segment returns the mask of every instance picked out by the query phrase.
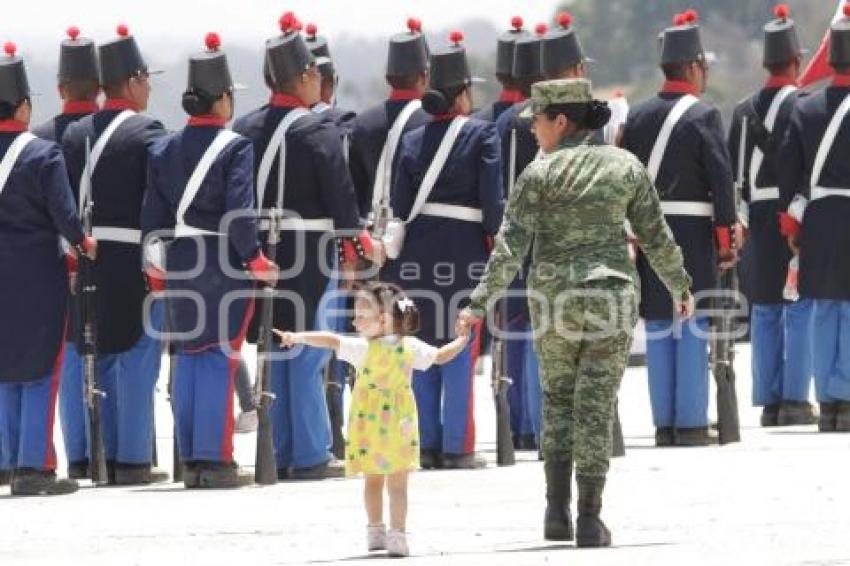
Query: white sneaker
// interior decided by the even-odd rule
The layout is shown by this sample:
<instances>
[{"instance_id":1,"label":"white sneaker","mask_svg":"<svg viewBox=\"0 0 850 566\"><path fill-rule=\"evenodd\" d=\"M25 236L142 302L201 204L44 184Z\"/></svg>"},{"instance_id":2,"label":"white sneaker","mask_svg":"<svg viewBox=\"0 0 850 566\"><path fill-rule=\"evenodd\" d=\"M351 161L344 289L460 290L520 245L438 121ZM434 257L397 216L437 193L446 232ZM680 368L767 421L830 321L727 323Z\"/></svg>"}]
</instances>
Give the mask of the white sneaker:
<instances>
[{"instance_id":1,"label":"white sneaker","mask_svg":"<svg viewBox=\"0 0 850 566\"><path fill-rule=\"evenodd\" d=\"M391 529L388 533L386 539L386 549L389 556L394 557L405 557L409 556L409 550L405 532L395 529Z\"/></svg>"},{"instance_id":2,"label":"white sneaker","mask_svg":"<svg viewBox=\"0 0 850 566\"><path fill-rule=\"evenodd\" d=\"M238 434L243 434L255 432L258 428L258 415L256 410L251 410L253 411L241 412L237 417L234 426L234 432Z\"/></svg>"},{"instance_id":3,"label":"white sneaker","mask_svg":"<svg viewBox=\"0 0 850 566\"><path fill-rule=\"evenodd\" d=\"M384 524L377 525L371 525L367 526L367 539L368 551L376 551L385 550L387 542L386 540L387 536L386 528Z\"/></svg>"}]
</instances>

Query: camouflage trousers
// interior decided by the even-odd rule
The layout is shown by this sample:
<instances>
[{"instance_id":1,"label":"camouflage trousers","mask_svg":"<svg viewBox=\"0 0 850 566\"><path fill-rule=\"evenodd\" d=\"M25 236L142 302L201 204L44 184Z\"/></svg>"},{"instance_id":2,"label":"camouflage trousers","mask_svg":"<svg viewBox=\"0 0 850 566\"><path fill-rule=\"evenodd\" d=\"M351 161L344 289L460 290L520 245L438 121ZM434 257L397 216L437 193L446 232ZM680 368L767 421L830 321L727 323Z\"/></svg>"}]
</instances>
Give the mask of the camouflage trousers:
<instances>
[{"instance_id":1,"label":"camouflage trousers","mask_svg":"<svg viewBox=\"0 0 850 566\"><path fill-rule=\"evenodd\" d=\"M637 316L637 291L631 283L619 279L609 278L590 282L571 289L546 289L538 285L535 289L538 297L545 297L546 301L535 301L533 295L529 300L535 331L535 347L539 357L543 395L542 450L545 461L574 461L578 474L597 477L607 475L612 447L612 430L617 393L626 367Z\"/></svg>"}]
</instances>

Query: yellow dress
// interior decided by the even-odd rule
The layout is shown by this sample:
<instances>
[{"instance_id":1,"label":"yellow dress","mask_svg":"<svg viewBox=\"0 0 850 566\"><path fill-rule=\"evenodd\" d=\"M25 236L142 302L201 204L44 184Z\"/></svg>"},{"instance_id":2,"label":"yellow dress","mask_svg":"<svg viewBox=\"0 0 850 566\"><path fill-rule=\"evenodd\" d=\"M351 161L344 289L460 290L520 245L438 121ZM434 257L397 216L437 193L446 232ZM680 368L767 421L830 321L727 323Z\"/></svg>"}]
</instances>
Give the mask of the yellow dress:
<instances>
[{"instance_id":1,"label":"yellow dress","mask_svg":"<svg viewBox=\"0 0 850 566\"><path fill-rule=\"evenodd\" d=\"M358 372L352 396L346 445L346 475L369 474L390 474L419 468L419 440L417 408L411 385L413 366L413 354L403 339L396 342L374 339L369 341L368 349L363 366Z\"/></svg>"}]
</instances>

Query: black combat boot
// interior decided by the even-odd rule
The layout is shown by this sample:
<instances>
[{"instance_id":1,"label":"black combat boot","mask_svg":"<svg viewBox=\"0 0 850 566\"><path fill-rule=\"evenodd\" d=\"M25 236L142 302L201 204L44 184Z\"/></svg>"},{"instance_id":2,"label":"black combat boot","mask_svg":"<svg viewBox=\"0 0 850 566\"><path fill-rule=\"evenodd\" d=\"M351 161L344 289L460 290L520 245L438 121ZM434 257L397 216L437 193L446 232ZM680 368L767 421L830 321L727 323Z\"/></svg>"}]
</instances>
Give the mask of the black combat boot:
<instances>
[{"instance_id":1,"label":"black combat boot","mask_svg":"<svg viewBox=\"0 0 850 566\"><path fill-rule=\"evenodd\" d=\"M655 435L655 443L656 447L669 447L674 445L674 431L673 427L657 427Z\"/></svg>"},{"instance_id":2,"label":"black combat boot","mask_svg":"<svg viewBox=\"0 0 850 566\"><path fill-rule=\"evenodd\" d=\"M73 461L68 463L68 477L71 479L86 479L90 477L88 468L89 464L88 460Z\"/></svg>"},{"instance_id":3,"label":"black combat boot","mask_svg":"<svg viewBox=\"0 0 850 566\"><path fill-rule=\"evenodd\" d=\"M778 421L780 406L777 402L777 404L769 404L764 406L761 414L760 423L762 427L774 427L779 425Z\"/></svg>"},{"instance_id":4,"label":"black combat boot","mask_svg":"<svg viewBox=\"0 0 850 566\"><path fill-rule=\"evenodd\" d=\"M560 462L545 461L544 468L546 483L546 507L544 521L544 539L554 541L572 541L574 537L574 530L570 511L572 472L572 461Z\"/></svg>"},{"instance_id":5,"label":"black combat boot","mask_svg":"<svg viewBox=\"0 0 850 566\"><path fill-rule=\"evenodd\" d=\"M188 489L195 489L199 487L200 479L200 472L199 463L195 461L187 461L182 463L183 479L184 487Z\"/></svg>"},{"instance_id":6,"label":"black combat boot","mask_svg":"<svg viewBox=\"0 0 850 566\"><path fill-rule=\"evenodd\" d=\"M57 479L54 471L39 470L28 468L20 468L15 471L11 485L11 494L17 496L46 496L70 494L76 492L79 487L75 479Z\"/></svg>"},{"instance_id":7,"label":"black combat boot","mask_svg":"<svg viewBox=\"0 0 850 566\"><path fill-rule=\"evenodd\" d=\"M235 462L197 462L196 467L198 475L198 481L197 488L204 489L231 489L251 485L254 481L254 475L241 470Z\"/></svg>"},{"instance_id":8,"label":"black combat boot","mask_svg":"<svg viewBox=\"0 0 850 566\"><path fill-rule=\"evenodd\" d=\"M837 432L850 432L850 401L839 401L836 407L835 430Z\"/></svg>"},{"instance_id":9,"label":"black combat boot","mask_svg":"<svg viewBox=\"0 0 850 566\"><path fill-rule=\"evenodd\" d=\"M578 517L576 527L576 547L609 547L612 543L612 538L609 530L599 517L602 504L602 496L606 478L577 475L578 495Z\"/></svg>"},{"instance_id":10,"label":"black combat boot","mask_svg":"<svg viewBox=\"0 0 850 566\"><path fill-rule=\"evenodd\" d=\"M12 470L0 469L0 486L10 485L12 478Z\"/></svg>"},{"instance_id":11,"label":"black combat boot","mask_svg":"<svg viewBox=\"0 0 850 566\"><path fill-rule=\"evenodd\" d=\"M838 407L838 404L834 402L822 402L820 405L820 413L818 421L818 428L820 432L836 432L836 419Z\"/></svg>"},{"instance_id":12,"label":"black combat boot","mask_svg":"<svg viewBox=\"0 0 850 566\"><path fill-rule=\"evenodd\" d=\"M429 449L420 449L420 465L422 469L427 470L438 469L442 467L442 459L439 450Z\"/></svg>"},{"instance_id":13,"label":"black combat boot","mask_svg":"<svg viewBox=\"0 0 850 566\"><path fill-rule=\"evenodd\" d=\"M700 447L718 444L718 436L716 432L708 427L691 427L687 428L675 428L675 445L685 447Z\"/></svg>"},{"instance_id":14,"label":"black combat boot","mask_svg":"<svg viewBox=\"0 0 850 566\"><path fill-rule=\"evenodd\" d=\"M169 474L163 470L153 467L149 464L136 464L116 463L114 467L114 478L113 485L120 485L128 486L137 485L145 485L164 482L169 479Z\"/></svg>"},{"instance_id":15,"label":"black combat boot","mask_svg":"<svg viewBox=\"0 0 850 566\"><path fill-rule=\"evenodd\" d=\"M812 425L818 422L818 418L811 404L806 401L783 401L778 411L777 422L778 426Z\"/></svg>"}]
</instances>

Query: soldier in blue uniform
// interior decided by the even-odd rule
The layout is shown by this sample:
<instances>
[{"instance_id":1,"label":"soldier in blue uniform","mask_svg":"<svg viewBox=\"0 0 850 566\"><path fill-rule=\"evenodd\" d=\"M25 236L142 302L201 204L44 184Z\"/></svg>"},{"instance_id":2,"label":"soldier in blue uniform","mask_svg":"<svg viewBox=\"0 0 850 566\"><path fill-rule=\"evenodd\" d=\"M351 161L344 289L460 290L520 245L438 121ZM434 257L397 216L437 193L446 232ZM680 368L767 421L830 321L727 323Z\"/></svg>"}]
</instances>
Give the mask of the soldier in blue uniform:
<instances>
[{"instance_id":1,"label":"soldier in blue uniform","mask_svg":"<svg viewBox=\"0 0 850 566\"><path fill-rule=\"evenodd\" d=\"M103 110L69 125L62 142L74 194L90 195L94 203L94 236L103 241L95 268L97 287L98 384L106 396L101 400L104 440L110 483L122 485L143 484L166 479L168 474L152 468L154 387L159 374L161 343L145 330L143 323L143 304L147 291L141 268L140 212L146 185L148 150L153 141L165 133L160 123L139 113L146 108L150 92L149 71L135 40L124 24L118 26L116 39L99 46L101 85L106 95ZM92 177L90 191L80 189L85 177L87 141L91 148L90 168ZM161 306L155 303L148 316L153 331L161 324Z\"/></svg>"},{"instance_id":2,"label":"soldier in blue uniform","mask_svg":"<svg viewBox=\"0 0 850 566\"><path fill-rule=\"evenodd\" d=\"M76 480L56 480L56 455L53 443L54 414L63 355L69 281L59 241L60 236L72 244L77 253L83 252L94 258L95 241L84 236L74 204L61 151L55 143L39 139L27 131L31 114L30 91L23 61L16 53L16 45L8 42L0 59L0 213L0 308L3 315L0 324L0 484L11 482L12 495L54 495L77 491Z\"/></svg>"},{"instance_id":3,"label":"soldier in blue uniform","mask_svg":"<svg viewBox=\"0 0 850 566\"><path fill-rule=\"evenodd\" d=\"M100 91L98 63L95 44L91 39L80 37L79 28L72 26L67 31L68 38L60 46L58 85L60 96L63 101L62 112L31 131L40 138L56 142L60 142L68 125L99 110L97 99ZM59 412L65 450L68 461L68 476L77 479L87 477L88 466L86 422L86 411L83 398L83 372L82 361L71 336L66 336L66 342L59 395ZM76 274L75 256L68 254L66 259L70 274Z\"/></svg>"},{"instance_id":4,"label":"soldier in blue uniform","mask_svg":"<svg viewBox=\"0 0 850 566\"><path fill-rule=\"evenodd\" d=\"M516 49L516 41L530 37L529 32L523 28L523 19L519 16L514 16L511 20L511 29L501 34L497 40L496 63L496 78L503 88L497 101L473 114L473 117L486 121L495 122L504 111L508 109L514 104L526 100L530 93L530 83L518 82L513 75L514 56Z\"/></svg>"},{"instance_id":5,"label":"soldier in blue uniform","mask_svg":"<svg viewBox=\"0 0 850 566\"><path fill-rule=\"evenodd\" d=\"M660 64L666 78L661 93L631 108L623 133L623 146L634 154L646 165L659 193L665 217L684 255L686 269L693 279L693 293L702 293L717 288L717 264L733 264L732 229L736 221L732 173L719 110L697 99L706 86L708 61L700 40L696 11L677 17L674 26L664 30ZM642 253L638 257L638 269L642 281L640 314L647 321L647 360L651 401L657 446L683 445L704 445L713 441L708 426L708 355L707 346L708 318L700 315L685 323L677 322L670 296Z\"/></svg>"},{"instance_id":6,"label":"soldier in blue uniform","mask_svg":"<svg viewBox=\"0 0 850 566\"><path fill-rule=\"evenodd\" d=\"M420 338L432 344L444 344L450 341L453 309L472 289L489 254L488 238L494 236L500 225L503 209L500 142L493 124L468 117L472 109L472 81L460 32L452 32L450 47L431 56L431 73L429 89L423 97L423 107L431 116L430 122L404 135L399 151L396 177L392 190L392 211L406 222L406 235L400 255L385 268L386 276L400 285L413 297L419 298L421 321ZM473 339L462 354L448 364L414 374L413 385L419 412L420 440L423 467L467 468L481 464L474 456L475 428L473 409L473 375L477 354L480 329L476 329Z\"/></svg>"},{"instance_id":7,"label":"soldier in blue uniform","mask_svg":"<svg viewBox=\"0 0 850 566\"><path fill-rule=\"evenodd\" d=\"M810 298L786 303L783 293L791 253L778 228L779 198L777 167L777 149L789 123L789 119L797 97L796 78L800 70L801 52L794 23L788 16L787 5L776 8L776 18L765 26L763 66L771 73L764 87L740 103L734 113L728 143L734 173L741 175L742 199L747 205L753 275L751 329L753 388L753 404L762 408L761 426L813 424L816 419L808 400L812 369L810 343L812 304Z\"/></svg>"},{"instance_id":8,"label":"soldier in blue uniform","mask_svg":"<svg viewBox=\"0 0 850 566\"><path fill-rule=\"evenodd\" d=\"M206 36L207 50L190 58L188 86L181 103L191 117L183 131L158 139L150 150L148 184L142 214L143 235L171 230L174 238L167 246L165 271L168 326L177 355L172 393L180 452L184 468L184 485L189 488L233 487L252 481L252 477L239 474L233 459L233 394L242 346L254 301L244 294L238 298L228 294L249 292L253 284L247 279L233 276L247 267L256 278L273 283L277 268L262 254L258 240L254 191L254 155L251 141L225 128L225 123L233 117L233 82L218 34L211 33ZM206 316L200 317L195 304L182 295L169 295L170 291L199 293ZM197 266L202 266L202 273L190 279L167 277L168 272L187 273ZM198 337L181 339L203 321L207 321ZM218 315L226 300L231 299L224 322ZM221 254L220 238L228 238L227 253ZM224 216L237 212L243 214L225 220Z\"/></svg>"},{"instance_id":9,"label":"soldier in blue uniform","mask_svg":"<svg viewBox=\"0 0 850 566\"><path fill-rule=\"evenodd\" d=\"M783 214L781 229L800 261L800 296L814 301L812 355L816 397L820 405L819 430L850 432L850 369L846 361L850 355L850 257L845 251L850 245L850 225L846 222L850 211L850 162L846 158L850 145L847 114L850 109L850 7L845 5L844 17L832 24L830 35L829 65L836 71L831 85L819 92L799 99L791 114L790 123L778 154L778 176Z\"/></svg>"},{"instance_id":10,"label":"soldier in blue uniform","mask_svg":"<svg viewBox=\"0 0 850 566\"><path fill-rule=\"evenodd\" d=\"M305 42L315 58L321 77L320 101L313 106L311 110L322 115L327 119L331 121L339 128L347 151L347 139L350 134L352 122L356 117L356 113L338 107L336 101L336 90L339 79L331 55L327 39L322 36L318 35L318 27L314 24L307 24Z\"/></svg>"},{"instance_id":11,"label":"soldier in blue uniform","mask_svg":"<svg viewBox=\"0 0 850 566\"><path fill-rule=\"evenodd\" d=\"M360 218L368 219L376 210L382 199L389 198L401 134L417 128L427 122L427 114L421 110L421 98L428 84L429 69L428 48L425 37L421 32L421 21L411 18L408 22L408 31L394 35L389 42L386 77L391 90L388 100L359 114L352 124L349 154L349 167L357 195Z\"/></svg>"},{"instance_id":12,"label":"soldier in blue uniform","mask_svg":"<svg viewBox=\"0 0 850 566\"><path fill-rule=\"evenodd\" d=\"M320 301L327 290L335 290L329 276L335 265L333 238L335 231L340 232L339 245L348 263L377 252L382 248L364 233L358 233L359 223L356 200L336 127L308 109L320 100L320 73L301 35L293 26L294 17L284 22L282 35L266 42L266 60L274 90L270 103L238 119L233 129L253 141L258 205L264 209L279 207L301 218L287 218L282 225L282 238L274 260L283 270L277 288L293 295L293 300L276 300L273 323L277 327L305 330L321 324ZM321 371L328 359L326 351L306 347L295 351L279 351L272 367L272 389L276 396L271 409L279 477L297 479L316 479L343 476L345 467L330 454L331 438ZM285 163L282 194L279 190L278 168L281 144L285 144Z\"/></svg>"}]
</instances>

